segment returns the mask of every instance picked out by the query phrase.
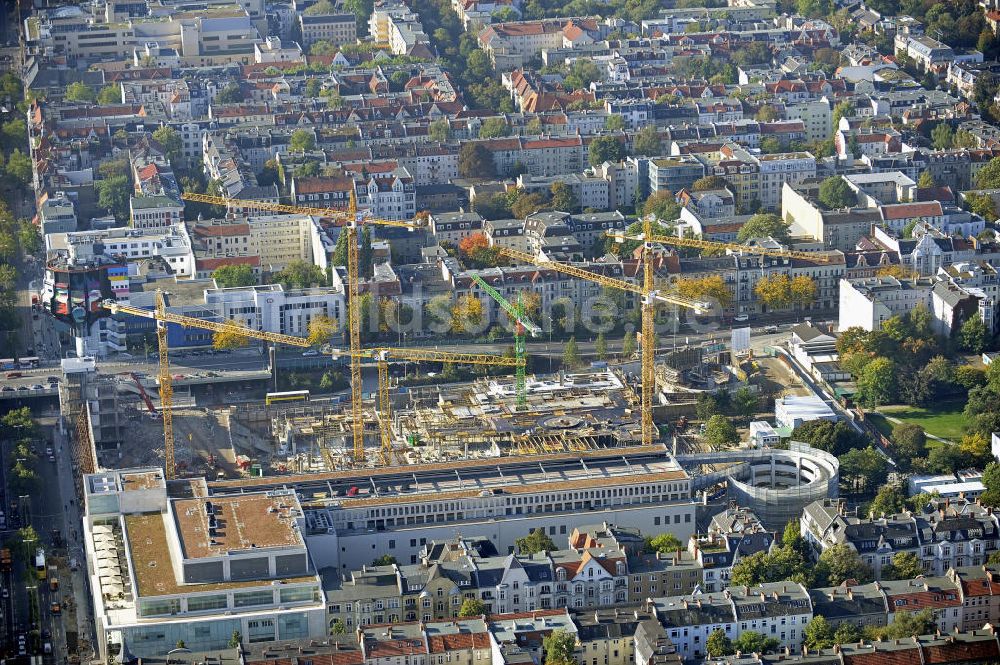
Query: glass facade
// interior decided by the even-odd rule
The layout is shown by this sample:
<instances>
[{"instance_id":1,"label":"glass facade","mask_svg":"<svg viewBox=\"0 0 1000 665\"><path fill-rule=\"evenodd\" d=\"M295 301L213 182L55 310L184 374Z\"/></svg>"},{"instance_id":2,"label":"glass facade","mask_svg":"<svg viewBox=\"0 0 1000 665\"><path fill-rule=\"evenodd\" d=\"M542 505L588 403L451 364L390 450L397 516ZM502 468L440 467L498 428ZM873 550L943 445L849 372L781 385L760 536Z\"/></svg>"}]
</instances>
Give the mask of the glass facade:
<instances>
[{"instance_id":1,"label":"glass facade","mask_svg":"<svg viewBox=\"0 0 1000 665\"><path fill-rule=\"evenodd\" d=\"M257 591L233 593L234 607L243 607L274 604L274 595L272 590L266 590L262 591Z\"/></svg>"},{"instance_id":2,"label":"glass facade","mask_svg":"<svg viewBox=\"0 0 1000 665\"><path fill-rule=\"evenodd\" d=\"M226 594L217 594L209 596L192 596L187 599L187 610L190 612L195 612L208 610L225 609L229 603Z\"/></svg>"}]
</instances>

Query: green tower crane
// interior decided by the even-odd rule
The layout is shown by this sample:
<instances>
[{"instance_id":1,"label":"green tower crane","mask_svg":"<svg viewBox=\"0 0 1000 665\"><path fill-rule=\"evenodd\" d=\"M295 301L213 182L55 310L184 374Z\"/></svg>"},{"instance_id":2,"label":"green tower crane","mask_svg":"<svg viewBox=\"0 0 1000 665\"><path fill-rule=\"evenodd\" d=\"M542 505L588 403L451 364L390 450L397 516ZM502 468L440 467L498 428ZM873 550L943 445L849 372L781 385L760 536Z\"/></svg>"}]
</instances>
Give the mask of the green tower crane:
<instances>
[{"instance_id":1,"label":"green tower crane","mask_svg":"<svg viewBox=\"0 0 1000 665\"><path fill-rule=\"evenodd\" d=\"M533 337L541 334L541 329L526 318L520 291L518 294L516 303L512 304L498 291L478 275L473 274L472 278L508 315L514 323L516 370L516 409L523 409L526 405L526 348L525 331L529 332Z\"/></svg>"}]
</instances>

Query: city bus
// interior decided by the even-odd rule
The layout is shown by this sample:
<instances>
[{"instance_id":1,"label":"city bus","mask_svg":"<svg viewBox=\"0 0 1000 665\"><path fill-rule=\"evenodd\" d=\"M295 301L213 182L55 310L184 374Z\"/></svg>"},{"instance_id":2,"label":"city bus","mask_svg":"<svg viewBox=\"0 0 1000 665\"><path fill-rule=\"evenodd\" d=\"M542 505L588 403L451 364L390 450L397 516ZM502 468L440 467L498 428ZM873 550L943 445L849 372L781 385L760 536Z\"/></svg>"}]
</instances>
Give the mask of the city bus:
<instances>
[{"instance_id":1,"label":"city bus","mask_svg":"<svg viewBox=\"0 0 1000 665\"><path fill-rule=\"evenodd\" d=\"M20 358L18 362L21 369L30 369L38 367L40 363L40 358L32 356L30 357L24 357Z\"/></svg>"},{"instance_id":2,"label":"city bus","mask_svg":"<svg viewBox=\"0 0 1000 665\"><path fill-rule=\"evenodd\" d=\"M310 398L310 390L300 390L298 391L277 392L267 393L265 399L265 404L269 405L280 402L291 402L300 401L307 402Z\"/></svg>"},{"instance_id":3,"label":"city bus","mask_svg":"<svg viewBox=\"0 0 1000 665\"><path fill-rule=\"evenodd\" d=\"M46 570L46 563L44 551L40 548L36 550L34 566L35 565L37 580L45 580L47 575Z\"/></svg>"}]
</instances>

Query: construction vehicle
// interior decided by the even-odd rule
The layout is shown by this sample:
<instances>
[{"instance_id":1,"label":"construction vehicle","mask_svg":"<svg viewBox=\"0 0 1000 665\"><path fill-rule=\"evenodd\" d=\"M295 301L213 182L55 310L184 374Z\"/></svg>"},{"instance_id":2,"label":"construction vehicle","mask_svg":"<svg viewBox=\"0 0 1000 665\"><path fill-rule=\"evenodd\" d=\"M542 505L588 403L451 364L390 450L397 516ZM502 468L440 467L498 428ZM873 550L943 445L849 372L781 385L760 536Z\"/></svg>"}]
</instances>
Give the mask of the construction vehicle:
<instances>
[{"instance_id":1,"label":"construction vehicle","mask_svg":"<svg viewBox=\"0 0 1000 665\"><path fill-rule=\"evenodd\" d=\"M379 219L358 211L355 192L351 189L347 210L314 208L236 199L191 193L183 193L181 199L215 205L224 206L228 209L234 205L244 209L272 211L281 213L310 215L339 220L345 224L341 232L346 234L348 281L348 317L351 382L351 406L354 464L363 464L365 459L364 428L362 409L363 388L361 372L361 313L359 267L358 227L362 225L377 225L413 229L417 228L418 224L393 220Z\"/></svg>"},{"instance_id":2,"label":"construction vehicle","mask_svg":"<svg viewBox=\"0 0 1000 665\"><path fill-rule=\"evenodd\" d=\"M167 339L167 323L173 323L181 326L209 330L218 333L227 333L274 343L303 347L310 347L308 339L275 333L257 331L232 321L220 322L209 321L167 312L162 292L157 290L155 310L147 310L109 300L103 301L102 306L116 314L121 313L155 320L157 324L157 333L159 357L159 368L158 377L162 418L164 429L165 459L165 474L168 479L174 478L176 471L174 455L174 440L172 424L172 378L169 365L169 347Z\"/></svg>"},{"instance_id":3,"label":"construction vehicle","mask_svg":"<svg viewBox=\"0 0 1000 665\"><path fill-rule=\"evenodd\" d=\"M141 397L144 402L151 417L157 418L161 416L153 404L152 401L141 382L140 377L134 372L129 374L138 389Z\"/></svg>"},{"instance_id":4,"label":"construction vehicle","mask_svg":"<svg viewBox=\"0 0 1000 665\"><path fill-rule=\"evenodd\" d=\"M526 408L526 348L525 331L530 332L533 337L538 336L541 332L540 328L527 319L522 298L519 291L515 305L509 302L503 295L479 276L474 274L472 278L508 315L514 323L516 370L515 392L516 396L516 409L521 410Z\"/></svg>"},{"instance_id":5,"label":"construction vehicle","mask_svg":"<svg viewBox=\"0 0 1000 665\"><path fill-rule=\"evenodd\" d=\"M598 274L576 266L543 259L528 253L505 247L500 248L501 254L513 259L594 282L607 287L641 295L642 316L641 335L641 435L643 445L651 445L656 432L652 414L652 400L655 389L655 346L654 309L657 303L663 302L692 309L696 312L708 312L712 306L707 302L686 298L677 294L658 290L655 285L651 255L651 241L643 241L643 284L639 286L632 283ZM644 237L651 238L651 219L645 218L644 223Z\"/></svg>"}]
</instances>

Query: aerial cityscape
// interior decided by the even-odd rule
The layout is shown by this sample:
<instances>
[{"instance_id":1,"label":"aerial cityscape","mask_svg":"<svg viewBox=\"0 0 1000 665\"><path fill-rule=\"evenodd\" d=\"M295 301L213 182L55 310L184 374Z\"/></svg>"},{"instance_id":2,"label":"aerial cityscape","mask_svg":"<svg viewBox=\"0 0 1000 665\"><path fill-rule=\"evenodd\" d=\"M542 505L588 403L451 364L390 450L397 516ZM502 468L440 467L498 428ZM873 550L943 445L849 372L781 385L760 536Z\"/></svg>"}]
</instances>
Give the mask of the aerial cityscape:
<instances>
[{"instance_id":1,"label":"aerial cityscape","mask_svg":"<svg viewBox=\"0 0 1000 665\"><path fill-rule=\"evenodd\" d=\"M77 0L6 0L0 4L0 664L43 665L1000 665L1000 0Z\"/></svg>"}]
</instances>

